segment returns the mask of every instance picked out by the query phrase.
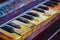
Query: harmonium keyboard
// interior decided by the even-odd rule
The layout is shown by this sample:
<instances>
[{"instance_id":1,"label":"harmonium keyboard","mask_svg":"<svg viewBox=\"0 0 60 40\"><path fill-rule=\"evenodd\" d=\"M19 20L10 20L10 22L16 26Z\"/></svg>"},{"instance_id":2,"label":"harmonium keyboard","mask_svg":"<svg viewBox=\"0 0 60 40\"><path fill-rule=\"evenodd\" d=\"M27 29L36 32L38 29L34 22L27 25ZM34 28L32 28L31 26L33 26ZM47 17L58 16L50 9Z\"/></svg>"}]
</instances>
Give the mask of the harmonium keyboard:
<instances>
[{"instance_id":1,"label":"harmonium keyboard","mask_svg":"<svg viewBox=\"0 0 60 40\"><path fill-rule=\"evenodd\" d=\"M52 19L58 15L58 13L57 13L60 9L60 0L10 0L12 1L8 0L1 0L0 3L0 40L26 40L26 38L27 38L37 30L41 28L41 27L47 23Z\"/></svg>"}]
</instances>

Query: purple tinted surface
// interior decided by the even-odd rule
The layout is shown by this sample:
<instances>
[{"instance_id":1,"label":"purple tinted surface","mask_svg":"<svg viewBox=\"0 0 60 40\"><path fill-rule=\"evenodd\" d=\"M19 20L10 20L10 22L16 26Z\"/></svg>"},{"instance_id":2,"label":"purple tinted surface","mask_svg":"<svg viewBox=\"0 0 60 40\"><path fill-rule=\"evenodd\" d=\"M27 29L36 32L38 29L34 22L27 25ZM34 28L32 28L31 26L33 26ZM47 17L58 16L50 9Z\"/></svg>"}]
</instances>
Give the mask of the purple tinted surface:
<instances>
[{"instance_id":1,"label":"purple tinted surface","mask_svg":"<svg viewBox=\"0 0 60 40\"><path fill-rule=\"evenodd\" d=\"M26 5L19 9L9 14L8 14L5 16L1 18L0 19L0 25L6 22L19 15L31 8L35 6L45 0L39 0L41 1L36 1L32 2L27 5Z\"/></svg>"}]
</instances>

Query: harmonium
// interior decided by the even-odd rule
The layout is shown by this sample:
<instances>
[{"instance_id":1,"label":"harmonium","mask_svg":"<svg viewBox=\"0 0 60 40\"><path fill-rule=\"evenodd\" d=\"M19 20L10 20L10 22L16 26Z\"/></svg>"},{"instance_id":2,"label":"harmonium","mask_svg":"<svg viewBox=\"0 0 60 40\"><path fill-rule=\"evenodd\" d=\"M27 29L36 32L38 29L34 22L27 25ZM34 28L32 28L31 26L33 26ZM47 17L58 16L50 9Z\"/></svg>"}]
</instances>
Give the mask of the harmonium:
<instances>
[{"instance_id":1,"label":"harmonium","mask_svg":"<svg viewBox=\"0 0 60 40\"><path fill-rule=\"evenodd\" d=\"M33 34L35 33L33 32L35 32L47 23L52 19L58 15L59 13L58 12L60 9L60 0L0 0L0 40L26 40L26 38L27 38Z\"/></svg>"}]
</instances>

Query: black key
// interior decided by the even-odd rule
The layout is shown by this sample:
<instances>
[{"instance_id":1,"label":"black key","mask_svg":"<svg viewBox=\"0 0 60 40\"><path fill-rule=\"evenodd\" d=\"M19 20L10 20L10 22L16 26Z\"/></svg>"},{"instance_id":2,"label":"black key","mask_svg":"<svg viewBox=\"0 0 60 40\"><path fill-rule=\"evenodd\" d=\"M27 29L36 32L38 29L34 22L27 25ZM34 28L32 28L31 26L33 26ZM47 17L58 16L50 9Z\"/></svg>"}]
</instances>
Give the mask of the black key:
<instances>
[{"instance_id":1,"label":"black key","mask_svg":"<svg viewBox=\"0 0 60 40\"><path fill-rule=\"evenodd\" d=\"M34 18L32 16L28 15L22 15L24 16L20 16L26 18L30 20L34 20Z\"/></svg>"},{"instance_id":2,"label":"black key","mask_svg":"<svg viewBox=\"0 0 60 40\"><path fill-rule=\"evenodd\" d=\"M15 24L11 22L7 24L13 27L18 28L20 29L21 28L20 25Z\"/></svg>"},{"instance_id":3,"label":"black key","mask_svg":"<svg viewBox=\"0 0 60 40\"><path fill-rule=\"evenodd\" d=\"M0 28L6 31L11 33L15 33L14 29L13 28L8 26L5 26Z\"/></svg>"},{"instance_id":4,"label":"black key","mask_svg":"<svg viewBox=\"0 0 60 40\"><path fill-rule=\"evenodd\" d=\"M47 7L41 6L37 7L40 8L44 10L49 10L49 8Z\"/></svg>"},{"instance_id":5,"label":"black key","mask_svg":"<svg viewBox=\"0 0 60 40\"><path fill-rule=\"evenodd\" d=\"M48 2L51 4L58 5L58 3L52 1Z\"/></svg>"},{"instance_id":6,"label":"black key","mask_svg":"<svg viewBox=\"0 0 60 40\"><path fill-rule=\"evenodd\" d=\"M15 32L13 28L8 25L2 27L0 28L6 31L11 33L15 33L19 35L22 35L17 33L18 32Z\"/></svg>"},{"instance_id":7,"label":"black key","mask_svg":"<svg viewBox=\"0 0 60 40\"><path fill-rule=\"evenodd\" d=\"M21 34L19 34L16 32L15 32L13 28L8 25L7 25L0 28L6 31L11 33L15 33L21 36Z\"/></svg>"},{"instance_id":8,"label":"black key","mask_svg":"<svg viewBox=\"0 0 60 40\"><path fill-rule=\"evenodd\" d=\"M39 17L40 16L36 13L30 12L31 13L27 13L25 14L31 15L35 17Z\"/></svg>"},{"instance_id":9,"label":"black key","mask_svg":"<svg viewBox=\"0 0 60 40\"><path fill-rule=\"evenodd\" d=\"M44 3L44 5L52 7L55 7L55 5L48 3Z\"/></svg>"},{"instance_id":10,"label":"black key","mask_svg":"<svg viewBox=\"0 0 60 40\"><path fill-rule=\"evenodd\" d=\"M47 2L43 4L49 6L52 6L50 7L55 7L56 4L54 4L50 1Z\"/></svg>"},{"instance_id":11,"label":"black key","mask_svg":"<svg viewBox=\"0 0 60 40\"><path fill-rule=\"evenodd\" d=\"M28 22L29 24L29 21L25 19L21 18L17 18L16 20L18 20L27 24Z\"/></svg>"},{"instance_id":12,"label":"black key","mask_svg":"<svg viewBox=\"0 0 60 40\"><path fill-rule=\"evenodd\" d=\"M58 4L58 2L52 1L53 2L57 4Z\"/></svg>"},{"instance_id":13,"label":"black key","mask_svg":"<svg viewBox=\"0 0 60 40\"><path fill-rule=\"evenodd\" d=\"M31 9L42 13L45 13L45 11L37 8L33 8L35 9Z\"/></svg>"}]
</instances>

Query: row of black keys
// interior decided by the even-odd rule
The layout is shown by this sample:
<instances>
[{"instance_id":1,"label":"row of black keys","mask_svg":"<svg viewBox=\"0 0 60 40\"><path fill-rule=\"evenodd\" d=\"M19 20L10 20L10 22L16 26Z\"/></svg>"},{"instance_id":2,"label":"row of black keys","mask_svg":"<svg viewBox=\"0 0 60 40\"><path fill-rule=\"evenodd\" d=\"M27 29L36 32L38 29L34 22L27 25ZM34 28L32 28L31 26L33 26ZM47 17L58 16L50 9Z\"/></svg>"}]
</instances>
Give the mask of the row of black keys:
<instances>
[{"instance_id":1,"label":"row of black keys","mask_svg":"<svg viewBox=\"0 0 60 40\"><path fill-rule=\"evenodd\" d=\"M37 13L31 13L31 12L25 14L28 14L28 15L24 15L20 17L26 18L30 20L34 20L34 18L32 17L33 15L34 17L39 17L39 15ZM52 1L48 1L48 2L44 3L44 5L53 7L54 5L57 5L58 3L60 3L60 1L59 0L52 0ZM48 7L44 7L44 6L38 6L38 8L40 8L40 9L37 9L37 8L36 9L34 8L32 10L38 11L42 13L45 13L45 11L44 10L49 10L49 8ZM15 33L14 29L12 27L8 27L8 26L1 27L1 29L5 30L11 33ZM29 21L28 20L23 20L23 19L18 18L16 20L18 20L24 22L24 23L29 23ZM16 28L18 27L19 28L21 27L19 25L13 25L10 23L8 25L12 25L13 27L16 27ZM29 15L32 15L32 16L29 16ZM52 5L52 4L54 4ZM41 10L40 9L41 9Z\"/></svg>"},{"instance_id":2,"label":"row of black keys","mask_svg":"<svg viewBox=\"0 0 60 40\"><path fill-rule=\"evenodd\" d=\"M59 2L60 4L60 0L51 0L43 4L45 5L53 7L56 5L58 5Z\"/></svg>"}]
</instances>

